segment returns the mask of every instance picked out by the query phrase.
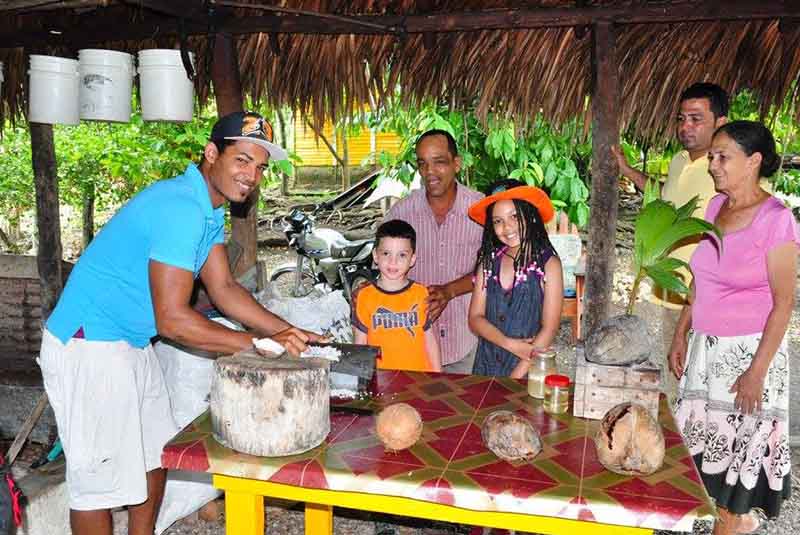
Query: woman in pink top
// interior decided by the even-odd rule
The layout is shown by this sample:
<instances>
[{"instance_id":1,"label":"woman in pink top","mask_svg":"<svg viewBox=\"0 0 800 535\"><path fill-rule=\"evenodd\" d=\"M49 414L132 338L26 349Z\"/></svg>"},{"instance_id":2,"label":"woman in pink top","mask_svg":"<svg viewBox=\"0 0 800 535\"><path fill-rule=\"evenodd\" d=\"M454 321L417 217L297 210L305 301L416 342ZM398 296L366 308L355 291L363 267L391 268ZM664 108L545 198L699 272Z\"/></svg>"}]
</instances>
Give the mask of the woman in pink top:
<instances>
[{"instance_id":1,"label":"woman in pink top","mask_svg":"<svg viewBox=\"0 0 800 535\"><path fill-rule=\"evenodd\" d=\"M749 533L757 529L763 517L777 517L782 501L789 496L791 476L788 436L789 368L786 331L794 304L797 258L798 230L792 212L759 186L760 177L769 177L781 166L772 135L761 123L737 121L721 126L714 134L708 165L719 194L710 201L705 216L722 231L722 244L707 236L696 249L690 263L694 278L692 299L681 314L669 354L670 369L681 381L674 415L710 495L716 500L720 514L713 534Z\"/></svg>"}]
</instances>

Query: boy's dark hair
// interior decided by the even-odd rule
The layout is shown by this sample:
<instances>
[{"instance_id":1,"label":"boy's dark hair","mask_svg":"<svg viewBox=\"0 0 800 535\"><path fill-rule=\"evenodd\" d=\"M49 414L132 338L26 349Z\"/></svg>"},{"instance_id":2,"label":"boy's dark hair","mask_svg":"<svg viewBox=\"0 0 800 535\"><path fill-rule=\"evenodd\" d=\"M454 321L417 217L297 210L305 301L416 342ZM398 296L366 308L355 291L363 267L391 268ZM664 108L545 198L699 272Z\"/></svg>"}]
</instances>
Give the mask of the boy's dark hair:
<instances>
[{"instance_id":1,"label":"boy's dark hair","mask_svg":"<svg viewBox=\"0 0 800 535\"><path fill-rule=\"evenodd\" d=\"M416 233L413 227L405 221L396 219L383 222L377 229L375 239L375 247L377 248L380 244L380 240L385 237L394 238L408 239L411 245L412 253L414 253L416 249Z\"/></svg>"},{"instance_id":2,"label":"boy's dark hair","mask_svg":"<svg viewBox=\"0 0 800 535\"><path fill-rule=\"evenodd\" d=\"M538 268L544 271L543 259L545 251L551 251L551 256L556 254L548 235L541 216L537 208L530 203L519 199L513 199L517 217L521 227L520 231L521 237L519 250L514 260L514 273L520 273L535 262ZM495 252L504 245L497 237L492 224L494 203L486 207L486 215L481 244L478 254L475 271L481 269L486 273L493 273L494 269ZM483 281L488 285L488 280Z\"/></svg>"},{"instance_id":3,"label":"boy's dark hair","mask_svg":"<svg viewBox=\"0 0 800 535\"><path fill-rule=\"evenodd\" d=\"M773 135L767 127L760 122L739 120L724 124L715 131L714 138L722 133L728 135L742 150L748 157L757 152L761 154L762 158L759 171L760 177L770 177L779 169L782 163L780 155L777 154L775 141Z\"/></svg>"},{"instance_id":4,"label":"boy's dark hair","mask_svg":"<svg viewBox=\"0 0 800 535\"><path fill-rule=\"evenodd\" d=\"M448 147L448 151L454 159L457 155L458 157L458 152L456 142L454 138L450 133L445 130L439 129L433 129L425 132L419 136L415 144L415 150L417 146L418 147L422 140L428 137L440 135L446 138Z\"/></svg>"},{"instance_id":5,"label":"boy's dark hair","mask_svg":"<svg viewBox=\"0 0 800 535\"><path fill-rule=\"evenodd\" d=\"M679 103L691 99L709 99L710 108L716 120L720 117L727 116L729 109L729 98L727 92L719 86L713 83L705 82L698 82L685 89L680 96Z\"/></svg>"}]
</instances>

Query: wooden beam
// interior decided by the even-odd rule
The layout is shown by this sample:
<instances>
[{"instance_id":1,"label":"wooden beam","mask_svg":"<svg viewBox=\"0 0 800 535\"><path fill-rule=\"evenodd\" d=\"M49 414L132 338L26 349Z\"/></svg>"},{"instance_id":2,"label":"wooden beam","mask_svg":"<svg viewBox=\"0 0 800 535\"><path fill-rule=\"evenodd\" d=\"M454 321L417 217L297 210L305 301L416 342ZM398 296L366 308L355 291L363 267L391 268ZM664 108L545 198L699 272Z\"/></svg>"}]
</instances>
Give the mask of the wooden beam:
<instances>
[{"instance_id":1,"label":"wooden beam","mask_svg":"<svg viewBox=\"0 0 800 535\"><path fill-rule=\"evenodd\" d=\"M43 0L14 0L5 2L0 6L0 11L28 10L32 11L39 10L73 9L80 8L107 7L110 0L67 0L63 1Z\"/></svg>"},{"instance_id":2,"label":"wooden beam","mask_svg":"<svg viewBox=\"0 0 800 535\"><path fill-rule=\"evenodd\" d=\"M259 33L336 34L367 34L449 32L477 31L491 29L508 30L592 25L599 21L613 21L616 25L800 18L800 4L794 0L776 0L768 2L749 0L732 0L728 2L705 2L672 6L640 4L628 7L536 8L492 10L405 16L392 15L339 17L335 19L293 14L224 18L216 15L204 20L187 20L184 25L187 35L207 34L212 21L218 30L233 35ZM52 44L66 43L78 48L105 42L146 39L167 35L176 35L181 31L178 18L151 18L145 21L99 26L93 21L74 26L59 25L56 18L51 26L43 28L40 20L0 34L0 41L4 49L43 43Z\"/></svg>"},{"instance_id":3,"label":"wooden beam","mask_svg":"<svg viewBox=\"0 0 800 535\"><path fill-rule=\"evenodd\" d=\"M243 100L237 52L232 37L228 34L216 34L214 38L213 60L211 64L211 73L219 118L230 113L243 110ZM234 276L238 277L256 264L257 256L257 207L260 190L258 186L244 203L230 203L231 225L231 241L235 242L242 252L232 267Z\"/></svg>"},{"instance_id":4,"label":"wooden beam","mask_svg":"<svg viewBox=\"0 0 800 535\"><path fill-rule=\"evenodd\" d=\"M144 8L166 15L177 18L190 19L202 22L206 22L210 20L208 11L204 6L203 0L122 0L123 3Z\"/></svg>"},{"instance_id":5,"label":"wooden beam","mask_svg":"<svg viewBox=\"0 0 800 535\"><path fill-rule=\"evenodd\" d=\"M63 286L62 269L62 248L60 226L58 181L55 150L52 125L35 123L30 123L32 158L36 196L36 210L38 241L37 262L41 287L41 321L46 321L56 304Z\"/></svg>"},{"instance_id":6,"label":"wooden beam","mask_svg":"<svg viewBox=\"0 0 800 535\"><path fill-rule=\"evenodd\" d=\"M618 204L618 183L619 169L610 148L619 141L619 81L615 29L611 23L601 22L592 27L592 99L592 185L588 239L584 327L584 332L588 334L609 315L613 282Z\"/></svg>"}]
</instances>

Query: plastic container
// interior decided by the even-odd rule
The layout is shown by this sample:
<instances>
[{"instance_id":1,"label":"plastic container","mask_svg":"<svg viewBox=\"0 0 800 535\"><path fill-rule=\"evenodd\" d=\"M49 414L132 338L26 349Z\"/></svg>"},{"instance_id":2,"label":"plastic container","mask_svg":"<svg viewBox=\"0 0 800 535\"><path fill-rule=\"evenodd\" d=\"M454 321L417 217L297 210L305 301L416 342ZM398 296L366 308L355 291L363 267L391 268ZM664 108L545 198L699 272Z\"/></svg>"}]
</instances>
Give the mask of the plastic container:
<instances>
[{"instance_id":1,"label":"plastic container","mask_svg":"<svg viewBox=\"0 0 800 535\"><path fill-rule=\"evenodd\" d=\"M163 49L141 50L138 56L139 60L140 92L143 120L150 121L162 120L166 121L185 122L191 121L193 117L194 97L194 85L187 75L179 50ZM194 66L194 54L189 53L192 66Z\"/></svg>"},{"instance_id":2,"label":"plastic container","mask_svg":"<svg viewBox=\"0 0 800 535\"><path fill-rule=\"evenodd\" d=\"M132 83L135 72L133 56L123 52L109 50L89 49L79 50L80 96L80 119L120 122L129 122L131 114Z\"/></svg>"},{"instance_id":3,"label":"plastic container","mask_svg":"<svg viewBox=\"0 0 800 535\"><path fill-rule=\"evenodd\" d=\"M73 59L40 55L30 55L29 84L29 106L28 121L37 123L75 125L79 124L79 62Z\"/></svg>"},{"instance_id":4,"label":"plastic container","mask_svg":"<svg viewBox=\"0 0 800 535\"><path fill-rule=\"evenodd\" d=\"M2 94L2 84L4 80L3 69L3 62L0 62L0 94Z\"/></svg>"},{"instance_id":5,"label":"plastic container","mask_svg":"<svg viewBox=\"0 0 800 535\"><path fill-rule=\"evenodd\" d=\"M544 381L547 376L557 373L556 352L552 351L540 351L532 357L528 373L528 392L530 396L541 400L545 394L545 388Z\"/></svg>"},{"instance_id":6,"label":"plastic container","mask_svg":"<svg viewBox=\"0 0 800 535\"><path fill-rule=\"evenodd\" d=\"M570 381L569 377L562 375L548 375L545 380L545 389L543 407L546 412L553 414L563 414L567 412L569 408L569 391Z\"/></svg>"}]
</instances>

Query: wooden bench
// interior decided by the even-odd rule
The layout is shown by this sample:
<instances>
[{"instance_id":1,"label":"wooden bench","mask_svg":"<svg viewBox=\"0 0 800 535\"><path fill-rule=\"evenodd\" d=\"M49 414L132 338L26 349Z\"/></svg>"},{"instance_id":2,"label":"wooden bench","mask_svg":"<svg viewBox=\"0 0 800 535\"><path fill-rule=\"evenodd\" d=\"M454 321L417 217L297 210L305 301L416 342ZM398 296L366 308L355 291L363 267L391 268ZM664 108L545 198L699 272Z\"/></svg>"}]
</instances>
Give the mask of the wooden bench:
<instances>
[{"instance_id":1,"label":"wooden bench","mask_svg":"<svg viewBox=\"0 0 800 535\"><path fill-rule=\"evenodd\" d=\"M583 301L585 277L585 255L580 237L576 226L570 223L565 213L559 212L547 227L551 242L559 255L563 265L565 293L561 313L562 318L569 318L571 322L573 341L581 340L581 323L583 312Z\"/></svg>"}]
</instances>

